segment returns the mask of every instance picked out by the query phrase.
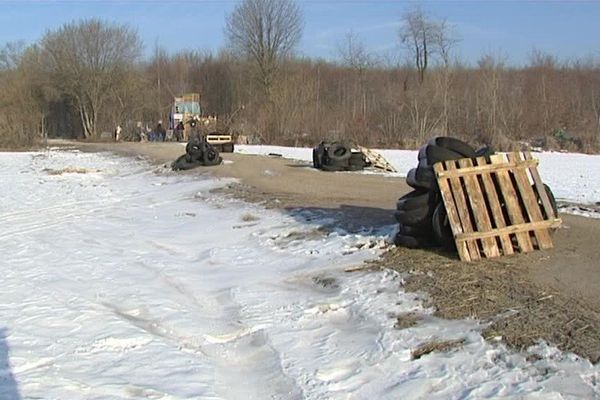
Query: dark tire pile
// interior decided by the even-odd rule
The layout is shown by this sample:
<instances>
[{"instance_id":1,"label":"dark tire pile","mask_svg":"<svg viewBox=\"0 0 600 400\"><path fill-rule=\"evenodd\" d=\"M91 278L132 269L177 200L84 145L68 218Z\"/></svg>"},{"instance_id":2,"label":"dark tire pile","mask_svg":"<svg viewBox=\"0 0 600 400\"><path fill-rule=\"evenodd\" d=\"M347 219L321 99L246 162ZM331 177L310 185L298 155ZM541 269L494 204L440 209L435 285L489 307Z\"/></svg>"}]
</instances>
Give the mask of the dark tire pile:
<instances>
[{"instance_id":1,"label":"dark tire pile","mask_svg":"<svg viewBox=\"0 0 600 400\"><path fill-rule=\"evenodd\" d=\"M313 167L325 171L356 171L361 170L371 165L371 164L363 153L359 151L352 151L351 146L341 142L322 142L313 149Z\"/></svg>"},{"instance_id":2,"label":"dark tire pile","mask_svg":"<svg viewBox=\"0 0 600 400\"><path fill-rule=\"evenodd\" d=\"M403 196L397 201L395 217L399 224L398 231L394 239L395 244L402 247L415 248L443 247L449 249L454 248L454 240L433 169L433 164L442 161L455 160L492 154L488 147L477 151L468 144L455 138L445 137L436 137L427 142L419 151L417 167L410 170L407 175L406 181L414 190Z\"/></svg>"},{"instance_id":3,"label":"dark tire pile","mask_svg":"<svg viewBox=\"0 0 600 400\"><path fill-rule=\"evenodd\" d=\"M414 190L403 196L397 201L395 217L399 224L398 231L393 242L398 246L413 248L443 247L447 249L454 249L454 240L432 166L437 162L482 156L489 156L493 152L488 148L483 148L477 151L467 143L451 137L437 137L430 140L419 150L417 167L410 170L407 175L406 181Z\"/></svg>"},{"instance_id":4,"label":"dark tire pile","mask_svg":"<svg viewBox=\"0 0 600 400\"><path fill-rule=\"evenodd\" d=\"M414 190L403 196L397 201L395 217L399 224L398 231L394 239L395 245L410 248L422 248L441 247L448 250L455 250L454 239L433 169L433 164L443 161L456 160L464 158L487 157L495 153L487 146L476 150L466 142L450 137L437 137L430 140L419 149L417 167L410 170L407 175L406 181ZM556 216L557 214L556 203L552 192L548 186L544 185Z\"/></svg>"},{"instance_id":5,"label":"dark tire pile","mask_svg":"<svg viewBox=\"0 0 600 400\"><path fill-rule=\"evenodd\" d=\"M200 166L212 166L222 164L222 159L219 154L219 152L215 147L199 138L193 138L186 144L186 153L179 157L174 161L172 162L171 167L174 171L183 170L188 170Z\"/></svg>"}]
</instances>

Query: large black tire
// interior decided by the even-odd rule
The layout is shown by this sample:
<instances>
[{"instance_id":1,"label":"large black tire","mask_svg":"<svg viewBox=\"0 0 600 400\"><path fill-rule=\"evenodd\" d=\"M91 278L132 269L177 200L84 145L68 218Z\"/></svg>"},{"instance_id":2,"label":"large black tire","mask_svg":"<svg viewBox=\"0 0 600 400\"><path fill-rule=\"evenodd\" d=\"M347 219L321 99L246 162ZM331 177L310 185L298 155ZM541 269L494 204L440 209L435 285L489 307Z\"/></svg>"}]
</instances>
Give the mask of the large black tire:
<instances>
[{"instance_id":1,"label":"large black tire","mask_svg":"<svg viewBox=\"0 0 600 400\"><path fill-rule=\"evenodd\" d=\"M396 210L410 210L418 208L426 207L430 206L436 202L439 197L438 193L436 191L422 190L414 190L398 199L396 206Z\"/></svg>"},{"instance_id":2,"label":"large black tire","mask_svg":"<svg viewBox=\"0 0 600 400\"><path fill-rule=\"evenodd\" d=\"M313 149L313 167L318 169L322 168L325 151L323 144L319 145Z\"/></svg>"},{"instance_id":3,"label":"large black tire","mask_svg":"<svg viewBox=\"0 0 600 400\"><path fill-rule=\"evenodd\" d=\"M224 143L226 144L222 144L222 152L225 153L233 153L234 151L234 143Z\"/></svg>"},{"instance_id":4,"label":"large black tire","mask_svg":"<svg viewBox=\"0 0 600 400\"><path fill-rule=\"evenodd\" d=\"M328 147L327 151L327 155L330 160L335 161L347 161L351 156L351 148L343 143L338 142L334 142Z\"/></svg>"},{"instance_id":5,"label":"large black tire","mask_svg":"<svg viewBox=\"0 0 600 400\"><path fill-rule=\"evenodd\" d=\"M344 169L347 171L361 171L365 168L364 167L363 165L356 165L350 164Z\"/></svg>"},{"instance_id":6,"label":"large black tire","mask_svg":"<svg viewBox=\"0 0 600 400\"><path fill-rule=\"evenodd\" d=\"M185 154L179 157L171 164L172 170L176 171L181 170L188 170L202 165L203 164L199 161L195 160L196 161L189 161L189 154Z\"/></svg>"},{"instance_id":7,"label":"large black tire","mask_svg":"<svg viewBox=\"0 0 600 400\"><path fill-rule=\"evenodd\" d=\"M406 179L407 184L415 189L437 190L437 183L434 172L431 166L425 166L421 165L416 168L411 169L408 173Z\"/></svg>"},{"instance_id":8,"label":"large black tire","mask_svg":"<svg viewBox=\"0 0 600 400\"><path fill-rule=\"evenodd\" d=\"M418 155L419 163L421 164L423 163L430 166L438 162L444 161L455 160L465 158L462 154L449 149L431 144L425 144L419 151Z\"/></svg>"},{"instance_id":9,"label":"large black tire","mask_svg":"<svg viewBox=\"0 0 600 400\"><path fill-rule=\"evenodd\" d=\"M495 152L491 146L483 146L475 151L475 156L478 157L483 157L487 158L490 156L495 154Z\"/></svg>"},{"instance_id":10,"label":"large black tire","mask_svg":"<svg viewBox=\"0 0 600 400\"><path fill-rule=\"evenodd\" d=\"M194 159L200 159L202 158L203 150L201 143L197 141L191 141L186 144L186 153L190 155Z\"/></svg>"},{"instance_id":11,"label":"large black tire","mask_svg":"<svg viewBox=\"0 0 600 400\"><path fill-rule=\"evenodd\" d=\"M432 247L433 244L430 238L425 237L405 235L399 232L394 236L394 243L396 246L409 248L413 249L418 248L425 248Z\"/></svg>"},{"instance_id":12,"label":"large black tire","mask_svg":"<svg viewBox=\"0 0 600 400\"><path fill-rule=\"evenodd\" d=\"M367 160L365 156L362 152L352 152L348 162L350 166L356 166L361 168L361 169L367 166L368 164Z\"/></svg>"},{"instance_id":13,"label":"large black tire","mask_svg":"<svg viewBox=\"0 0 600 400\"><path fill-rule=\"evenodd\" d=\"M347 167L347 164L346 166L334 164L324 164L320 167L323 171L334 172L345 171Z\"/></svg>"},{"instance_id":14,"label":"large black tire","mask_svg":"<svg viewBox=\"0 0 600 400\"><path fill-rule=\"evenodd\" d=\"M432 226L435 239L439 245L445 249L450 250L455 249L455 244L454 239L444 204L440 202L435 209L432 216Z\"/></svg>"},{"instance_id":15,"label":"large black tire","mask_svg":"<svg viewBox=\"0 0 600 400\"><path fill-rule=\"evenodd\" d=\"M553 193L549 186L547 184L543 184L545 190L550 202L555 217L558 217L558 210L556 201ZM550 218L549 217L545 211L543 205L542 207L541 197L540 199L538 195L538 205L539 203L542 210L543 216L546 219Z\"/></svg>"},{"instance_id":16,"label":"large black tire","mask_svg":"<svg viewBox=\"0 0 600 400\"><path fill-rule=\"evenodd\" d=\"M428 206L422 206L424 207L407 210L397 210L393 213L395 218L400 224L410 226L421 226L425 225L430 226L431 221L432 209Z\"/></svg>"},{"instance_id":17,"label":"large black tire","mask_svg":"<svg viewBox=\"0 0 600 400\"><path fill-rule=\"evenodd\" d=\"M203 155L203 164L206 166L212 166L220 164L222 162L222 158L219 155L219 154L218 150L214 147L209 145L205 151Z\"/></svg>"},{"instance_id":18,"label":"large black tire","mask_svg":"<svg viewBox=\"0 0 600 400\"><path fill-rule=\"evenodd\" d=\"M452 151L461 155L461 158L475 158L475 149L467 143L458 139L451 137L436 137L428 141L428 145L429 144L441 147Z\"/></svg>"},{"instance_id":19,"label":"large black tire","mask_svg":"<svg viewBox=\"0 0 600 400\"><path fill-rule=\"evenodd\" d=\"M399 224L398 228L398 232L403 235L410 236L418 237L429 238L433 240L434 236L433 235L433 229L431 224L426 224L411 226L407 225Z\"/></svg>"}]
</instances>

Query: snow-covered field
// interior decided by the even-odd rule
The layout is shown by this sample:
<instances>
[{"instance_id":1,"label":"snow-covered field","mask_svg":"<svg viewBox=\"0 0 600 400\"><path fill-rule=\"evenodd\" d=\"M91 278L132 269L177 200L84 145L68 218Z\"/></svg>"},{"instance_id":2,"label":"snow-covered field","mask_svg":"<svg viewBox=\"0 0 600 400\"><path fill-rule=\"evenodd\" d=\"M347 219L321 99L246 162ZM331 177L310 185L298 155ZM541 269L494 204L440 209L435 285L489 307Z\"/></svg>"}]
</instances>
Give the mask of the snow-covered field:
<instances>
[{"instance_id":1,"label":"snow-covered field","mask_svg":"<svg viewBox=\"0 0 600 400\"><path fill-rule=\"evenodd\" d=\"M529 350L541 356L538 361L526 361L527 354L509 352L501 344L485 342L479 334L484 325L474 320L446 321L433 317L417 295L402 292L403 277L393 272L343 272L380 253L385 233L348 234L340 230L327 235L316 229L322 221L303 222L303 215L288 215L210 194L211 189L227 181L171 173L165 170L153 171L142 162L99 154L52 150L46 153L0 153L0 243L2 287L0 294L0 399L377 399L522 398L541 399L592 398L600 396L600 367L542 344ZM431 340L465 339L464 347L411 360L411 350ZM416 327L400 330L393 328L397 316L410 311L424 318Z\"/></svg>"},{"instance_id":2,"label":"snow-covered field","mask_svg":"<svg viewBox=\"0 0 600 400\"><path fill-rule=\"evenodd\" d=\"M551 187L557 199L582 204L589 204L600 202L600 155L590 155L570 153L544 152L532 154L539 159L540 163L538 168L543 181ZM272 153L281 154L283 157L305 161L312 163L312 148L298 148L274 146L236 145L236 151L241 153L256 154L267 154ZM417 151L405 150L376 150L381 154L396 168L399 176L405 176L410 169L416 167L417 161Z\"/></svg>"}]
</instances>

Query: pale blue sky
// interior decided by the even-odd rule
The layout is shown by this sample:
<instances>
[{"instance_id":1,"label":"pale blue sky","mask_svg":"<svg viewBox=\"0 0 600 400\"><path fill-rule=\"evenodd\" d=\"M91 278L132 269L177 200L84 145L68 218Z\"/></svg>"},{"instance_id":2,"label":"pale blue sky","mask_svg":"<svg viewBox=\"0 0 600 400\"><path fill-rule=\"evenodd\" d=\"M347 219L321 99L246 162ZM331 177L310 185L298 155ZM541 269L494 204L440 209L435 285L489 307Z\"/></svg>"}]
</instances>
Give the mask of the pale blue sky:
<instances>
[{"instance_id":1,"label":"pale blue sky","mask_svg":"<svg viewBox=\"0 0 600 400\"><path fill-rule=\"evenodd\" d=\"M600 1L446 1L307 0L298 2L304 14L305 28L299 51L305 56L332 59L338 58L337 49L347 32L352 31L378 56L390 59L401 55L398 37L401 15L409 8L418 5L434 18L447 20L455 29L461 40L454 52L463 60L474 64L482 54L502 55L511 64L525 64L533 48L552 54L561 59L600 57ZM55 29L65 22L93 17L115 22L126 23L137 29L149 55L156 43L170 51L189 49L216 51L224 45L223 27L226 15L235 7L236 1L192 0L175 2L151 0L141 1L60 1L56 0L36 1L0 1L0 44L20 40L30 43L40 39L47 30Z\"/></svg>"}]
</instances>

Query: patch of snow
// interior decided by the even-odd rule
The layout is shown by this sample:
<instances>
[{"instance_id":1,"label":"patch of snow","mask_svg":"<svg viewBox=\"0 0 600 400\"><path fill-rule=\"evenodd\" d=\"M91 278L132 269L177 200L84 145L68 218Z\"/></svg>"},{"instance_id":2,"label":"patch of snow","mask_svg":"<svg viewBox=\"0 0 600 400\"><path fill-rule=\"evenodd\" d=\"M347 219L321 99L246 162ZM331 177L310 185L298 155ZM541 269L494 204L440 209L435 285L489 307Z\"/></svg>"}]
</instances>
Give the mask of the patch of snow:
<instances>
[{"instance_id":1,"label":"patch of snow","mask_svg":"<svg viewBox=\"0 0 600 400\"><path fill-rule=\"evenodd\" d=\"M143 162L93 153L51 151L47 153L0 153L0 196L1 250L0 271L3 277L0 305L2 313L0 351L0 397L6 398L12 387L24 398L75 398L98 399L148 398L281 399L366 398L388 399L505 398L591 398L600 396L600 367L542 344L530 350L540 355L540 361L528 362L525 353L512 353L501 345L484 341L479 333L484 327L475 320L444 321L433 316L420 295L403 292L403 277L394 271L343 272L382 252L383 235L315 232L316 220L304 224L288 215L212 194L210 190L228 181L148 169ZM424 343L434 340L464 340L464 345L448 352L432 353L413 361L411 352ZM416 326L402 330L394 329L397 316L410 312L422 318ZM97 173L50 175L44 169L58 170L69 167L91 169Z\"/></svg>"}]
</instances>

